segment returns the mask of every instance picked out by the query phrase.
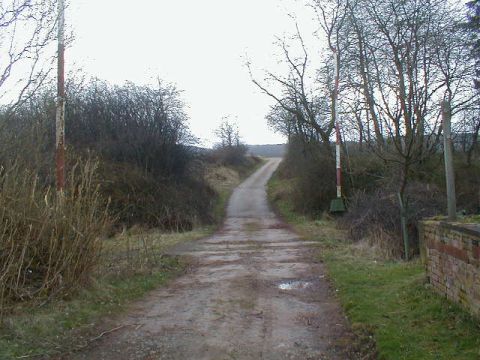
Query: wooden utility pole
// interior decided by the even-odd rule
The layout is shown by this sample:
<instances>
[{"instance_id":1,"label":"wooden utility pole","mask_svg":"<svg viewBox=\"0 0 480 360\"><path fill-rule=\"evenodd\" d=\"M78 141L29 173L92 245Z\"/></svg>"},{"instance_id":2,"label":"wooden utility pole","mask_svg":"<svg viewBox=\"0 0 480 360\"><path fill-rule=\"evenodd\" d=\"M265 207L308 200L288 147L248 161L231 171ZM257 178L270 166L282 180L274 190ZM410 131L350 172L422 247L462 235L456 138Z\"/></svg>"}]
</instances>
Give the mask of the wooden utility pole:
<instances>
[{"instance_id":1,"label":"wooden utility pole","mask_svg":"<svg viewBox=\"0 0 480 360\"><path fill-rule=\"evenodd\" d=\"M335 49L334 54L334 74L335 78L334 87L334 95L333 93L334 101L334 118L336 134L336 172L337 198L341 198L342 196L341 177L342 179L341 168L341 137L339 121L338 116L338 105L339 83L339 64L337 51Z\"/></svg>"},{"instance_id":2,"label":"wooden utility pole","mask_svg":"<svg viewBox=\"0 0 480 360\"><path fill-rule=\"evenodd\" d=\"M442 111L442 118L444 137L444 152L445 168L446 178L447 194L448 216L448 220L452 221L456 220L456 205L455 184L453 164L453 152L451 134L451 112L450 101L444 100L441 105Z\"/></svg>"},{"instance_id":3,"label":"wooden utility pole","mask_svg":"<svg viewBox=\"0 0 480 360\"><path fill-rule=\"evenodd\" d=\"M341 159L341 140L340 123L338 113L338 106L339 84L339 55L336 48L331 48L334 55L334 73L335 79L334 79L333 102L333 120L335 125L336 137L336 194L336 198L331 201L330 208L330 212L335 213L341 213L346 210L342 195L342 182Z\"/></svg>"},{"instance_id":4,"label":"wooden utility pole","mask_svg":"<svg viewBox=\"0 0 480 360\"><path fill-rule=\"evenodd\" d=\"M58 0L58 40L57 89L56 120L56 185L58 193L63 193L65 186L65 69L64 62L65 42L64 38L65 14L65 7L64 0Z\"/></svg>"}]
</instances>

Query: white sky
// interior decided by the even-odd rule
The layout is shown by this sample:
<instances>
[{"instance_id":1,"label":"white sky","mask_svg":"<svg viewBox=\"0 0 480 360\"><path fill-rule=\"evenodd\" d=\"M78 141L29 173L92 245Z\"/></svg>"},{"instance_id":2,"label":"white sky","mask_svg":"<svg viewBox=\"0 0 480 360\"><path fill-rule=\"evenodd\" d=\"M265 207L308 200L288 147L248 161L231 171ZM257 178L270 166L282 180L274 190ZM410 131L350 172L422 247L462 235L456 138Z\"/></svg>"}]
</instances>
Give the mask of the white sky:
<instances>
[{"instance_id":1,"label":"white sky","mask_svg":"<svg viewBox=\"0 0 480 360\"><path fill-rule=\"evenodd\" d=\"M246 53L256 69L278 67L274 44L275 36L292 33L294 24L288 13L295 13L301 20L302 31L310 34L314 31L313 12L305 6L302 0L82 0L72 0L67 15L67 23L74 33L75 41L67 51L67 69L80 68L87 74L118 84L128 80L141 84L152 82L157 76L176 85L184 91L183 98L187 104L191 130L206 145L210 145L214 137L213 132L220 122L222 117L228 115L237 118L243 140L250 144L277 143L286 141L280 136L269 130L264 118L272 101L258 91L251 82L244 64Z\"/></svg>"}]
</instances>

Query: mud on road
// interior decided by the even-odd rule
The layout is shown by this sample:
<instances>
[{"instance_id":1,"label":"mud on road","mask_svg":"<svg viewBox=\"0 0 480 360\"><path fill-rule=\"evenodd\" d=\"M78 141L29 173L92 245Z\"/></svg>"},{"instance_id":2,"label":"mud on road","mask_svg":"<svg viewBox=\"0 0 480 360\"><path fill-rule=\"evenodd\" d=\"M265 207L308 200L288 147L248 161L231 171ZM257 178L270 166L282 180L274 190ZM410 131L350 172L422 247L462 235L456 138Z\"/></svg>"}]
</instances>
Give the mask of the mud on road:
<instances>
[{"instance_id":1,"label":"mud on road","mask_svg":"<svg viewBox=\"0 0 480 360\"><path fill-rule=\"evenodd\" d=\"M313 243L302 240L284 225L271 210L266 199L266 183L278 165L280 159L271 159L235 190L230 200L223 229L213 236L175 249L175 253L192 257L196 263L194 269L163 288L151 292L148 297L134 304L125 316L115 319L111 325L122 327L94 344L86 351L70 355L72 359L176 359L184 360L271 359L349 359L348 344L351 338L347 323L326 281L322 264L315 261Z\"/></svg>"}]
</instances>

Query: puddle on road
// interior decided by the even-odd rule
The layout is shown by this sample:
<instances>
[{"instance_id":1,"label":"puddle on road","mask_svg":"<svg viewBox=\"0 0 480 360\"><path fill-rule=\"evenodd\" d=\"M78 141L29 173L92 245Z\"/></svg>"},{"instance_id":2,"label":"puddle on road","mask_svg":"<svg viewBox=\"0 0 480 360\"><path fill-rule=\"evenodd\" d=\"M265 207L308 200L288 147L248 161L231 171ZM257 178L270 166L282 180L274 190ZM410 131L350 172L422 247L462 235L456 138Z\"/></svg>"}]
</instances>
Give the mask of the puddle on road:
<instances>
[{"instance_id":1,"label":"puddle on road","mask_svg":"<svg viewBox=\"0 0 480 360\"><path fill-rule=\"evenodd\" d=\"M296 280L291 280L287 281L283 281L276 286L281 290L301 290L306 289L312 286L312 282L310 281Z\"/></svg>"}]
</instances>

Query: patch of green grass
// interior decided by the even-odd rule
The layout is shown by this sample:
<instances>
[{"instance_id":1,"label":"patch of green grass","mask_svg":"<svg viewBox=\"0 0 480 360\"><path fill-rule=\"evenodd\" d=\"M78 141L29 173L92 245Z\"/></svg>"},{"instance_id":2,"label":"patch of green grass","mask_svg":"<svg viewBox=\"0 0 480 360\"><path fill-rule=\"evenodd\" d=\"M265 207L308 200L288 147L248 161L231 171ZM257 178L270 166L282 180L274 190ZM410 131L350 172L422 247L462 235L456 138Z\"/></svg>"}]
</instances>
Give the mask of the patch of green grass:
<instances>
[{"instance_id":1,"label":"patch of green grass","mask_svg":"<svg viewBox=\"0 0 480 360\"><path fill-rule=\"evenodd\" d=\"M217 224L222 224L225 217L226 208L231 194L231 191L225 190L223 190L218 193L218 200L215 205L214 208L213 212L215 221Z\"/></svg>"},{"instance_id":2,"label":"patch of green grass","mask_svg":"<svg viewBox=\"0 0 480 360\"><path fill-rule=\"evenodd\" d=\"M427 283L424 269L419 260L408 262L383 260L370 248L364 244L353 244L345 240L344 232L336 229L333 220L313 221L289 213L288 196L273 199L278 210L304 237L319 242L319 256L324 262L342 305L352 324L352 328L360 333L369 332L374 336L379 359L480 359L480 322L458 306L433 292ZM275 179L270 184L270 195L274 194L278 188L284 186L281 180Z\"/></svg>"},{"instance_id":3,"label":"patch of green grass","mask_svg":"<svg viewBox=\"0 0 480 360\"><path fill-rule=\"evenodd\" d=\"M346 243L335 249L327 250L322 256L338 291L339 298L352 324L365 326L371 330L375 337L380 358L391 359L474 359L480 357L480 331L478 322L457 306L434 293L427 285L423 266L417 261L409 263L378 261L371 258L355 256L352 248Z\"/></svg>"},{"instance_id":4,"label":"patch of green grass","mask_svg":"<svg viewBox=\"0 0 480 360\"><path fill-rule=\"evenodd\" d=\"M461 219L461 222L466 223L474 223L479 224L480 222L480 215L468 215L470 216L466 216Z\"/></svg>"},{"instance_id":5,"label":"patch of green grass","mask_svg":"<svg viewBox=\"0 0 480 360\"><path fill-rule=\"evenodd\" d=\"M277 173L274 173L267 185L267 195L271 203L272 203L276 206L274 208L283 219L288 222L294 224L298 224L303 223L307 220L304 216L300 215L294 211L293 203L287 200L292 190L294 185L292 181L278 179Z\"/></svg>"}]
</instances>

